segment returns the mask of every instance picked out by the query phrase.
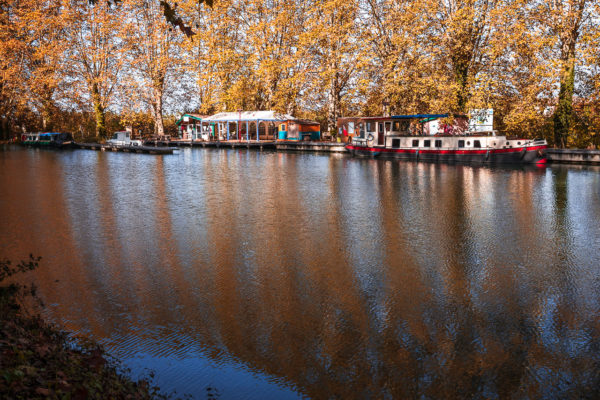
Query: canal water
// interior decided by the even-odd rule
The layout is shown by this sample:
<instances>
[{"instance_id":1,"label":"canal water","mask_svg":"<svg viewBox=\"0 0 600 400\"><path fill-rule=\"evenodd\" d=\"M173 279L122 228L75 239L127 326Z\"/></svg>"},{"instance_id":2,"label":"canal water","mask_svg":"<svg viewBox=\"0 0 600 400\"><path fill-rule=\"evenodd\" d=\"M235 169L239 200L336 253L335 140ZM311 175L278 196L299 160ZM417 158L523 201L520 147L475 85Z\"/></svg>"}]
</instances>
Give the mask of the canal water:
<instances>
[{"instance_id":1,"label":"canal water","mask_svg":"<svg viewBox=\"0 0 600 400\"><path fill-rule=\"evenodd\" d=\"M187 149L169 156L83 151L57 151L8 147L0 152L0 257L18 260L31 254L43 256L40 268L24 278L36 282L45 305L44 315L70 331L97 339L137 377L156 372L155 382L167 393L219 399L370 398L574 398L598 396L600 363L600 169L591 167L504 168L357 159L346 156L224 150Z\"/></svg>"}]
</instances>

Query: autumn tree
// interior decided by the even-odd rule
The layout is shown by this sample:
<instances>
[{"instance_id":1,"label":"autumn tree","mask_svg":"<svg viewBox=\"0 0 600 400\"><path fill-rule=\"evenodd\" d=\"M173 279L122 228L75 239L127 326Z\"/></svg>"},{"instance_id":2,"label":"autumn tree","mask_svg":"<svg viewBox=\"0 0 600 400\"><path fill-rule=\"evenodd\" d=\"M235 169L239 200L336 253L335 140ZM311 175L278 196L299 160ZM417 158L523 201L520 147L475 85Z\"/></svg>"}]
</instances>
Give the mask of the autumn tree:
<instances>
[{"instance_id":1,"label":"autumn tree","mask_svg":"<svg viewBox=\"0 0 600 400\"><path fill-rule=\"evenodd\" d=\"M335 133L338 119L341 115L343 95L347 95L355 77L358 53L357 22L359 9L357 0L321 0L313 3L309 9L306 23L307 29L300 34L299 48L295 56L305 62L305 71L302 71L303 79L308 82L302 94L310 98L324 96L327 121L327 130L331 133Z\"/></svg>"},{"instance_id":2,"label":"autumn tree","mask_svg":"<svg viewBox=\"0 0 600 400\"><path fill-rule=\"evenodd\" d=\"M16 122L16 117L19 107L22 103L23 88L21 85L25 69L26 51L26 33L21 29L22 27L18 20L19 11L19 1L0 1L0 140L7 140L10 136L10 126Z\"/></svg>"},{"instance_id":3,"label":"autumn tree","mask_svg":"<svg viewBox=\"0 0 600 400\"><path fill-rule=\"evenodd\" d=\"M597 2L587 0L567 0L565 1L534 1L532 5L531 18L535 23L534 28L540 29L545 35L554 54L553 60L556 64L558 72L558 95L556 107L553 118L554 128L554 143L560 147L566 147L568 143L568 137L573 117L573 98L576 84L575 80L577 61L582 59L582 50L580 40L583 34L597 24L600 16L597 12Z\"/></svg>"},{"instance_id":4,"label":"autumn tree","mask_svg":"<svg viewBox=\"0 0 600 400\"><path fill-rule=\"evenodd\" d=\"M177 31L165 20L163 13L164 6L157 0L125 0L124 6L129 14L123 35L129 57L129 68L133 70L138 74L131 74L127 86L134 89L144 97L145 101L150 105L154 121L155 135L164 136L163 109L164 95L169 76L177 66L177 48L176 43L179 39Z\"/></svg>"},{"instance_id":5,"label":"autumn tree","mask_svg":"<svg viewBox=\"0 0 600 400\"><path fill-rule=\"evenodd\" d=\"M100 2L91 5L87 0L72 0L69 4L66 17L68 22L69 28L66 33L70 45L65 52L66 62L63 71L63 80L68 86L75 101L81 104L89 104L93 110L96 127L96 135L101 138L106 138L106 110L113 100L116 93L124 61L123 53L124 41L120 34L124 16L120 8L120 1L115 4Z\"/></svg>"}]
</instances>

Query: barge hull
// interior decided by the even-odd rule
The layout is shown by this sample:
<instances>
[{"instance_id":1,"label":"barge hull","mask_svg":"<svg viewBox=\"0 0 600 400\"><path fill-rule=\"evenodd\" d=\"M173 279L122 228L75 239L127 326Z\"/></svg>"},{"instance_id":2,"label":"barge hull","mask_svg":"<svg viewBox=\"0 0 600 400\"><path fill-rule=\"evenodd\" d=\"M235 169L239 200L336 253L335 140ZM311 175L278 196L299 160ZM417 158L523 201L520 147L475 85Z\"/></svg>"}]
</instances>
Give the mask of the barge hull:
<instances>
[{"instance_id":1,"label":"barge hull","mask_svg":"<svg viewBox=\"0 0 600 400\"><path fill-rule=\"evenodd\" d=\"M347 150L356 156L367 156L414 161L461 163L514 164L525 164L546 163L545 151L547 146L532 146L521 148L514 148L486 150L437 150L395 149L363 146L347 145Z\"/></svg>"}]
</instances>

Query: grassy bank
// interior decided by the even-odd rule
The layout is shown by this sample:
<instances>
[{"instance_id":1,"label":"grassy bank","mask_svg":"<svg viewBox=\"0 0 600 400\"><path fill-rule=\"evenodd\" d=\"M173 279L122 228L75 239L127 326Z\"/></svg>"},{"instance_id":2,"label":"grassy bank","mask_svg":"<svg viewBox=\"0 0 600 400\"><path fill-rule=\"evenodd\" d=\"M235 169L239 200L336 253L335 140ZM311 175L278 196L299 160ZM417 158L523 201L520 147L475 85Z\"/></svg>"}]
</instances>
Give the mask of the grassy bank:
<instances>
[{"instance_id":1,"label":"grassy bank","mask_svg":"<svg viewBox=\"0 0 600 400\"><path fill-rule=\"evenodd\" d=\"M35 298L35 287L16 284L3 284L3 281L14 274L34 269L38 266L39 259L30 256L30 260L13 266L9 261L0 261L0 399L25 399L46 398L71 399L150 399L159 397L146 381L133 381L119 373L116 363L108 358L101 347L92 342L80 340L74 343L65 332L61 331L38 316L28 313L21 305L26 298Z\"/></svg>"}]
</instances>

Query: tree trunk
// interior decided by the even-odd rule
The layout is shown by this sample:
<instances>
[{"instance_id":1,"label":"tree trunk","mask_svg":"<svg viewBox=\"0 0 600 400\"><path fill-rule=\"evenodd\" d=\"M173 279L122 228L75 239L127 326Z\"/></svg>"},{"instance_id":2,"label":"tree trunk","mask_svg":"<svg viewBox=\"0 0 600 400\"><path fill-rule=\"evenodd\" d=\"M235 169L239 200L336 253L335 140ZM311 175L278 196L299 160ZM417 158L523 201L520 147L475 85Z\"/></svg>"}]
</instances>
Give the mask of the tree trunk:
<instances>
[{"instance_id":1,"label":"tree trunk","mask_svg":"<svg viewBox=\"0 0 600 400\"><path fill-rule=\"evenodd\" d=\"M154 127L156 137L157 136L164 136L164 124L162 112L163 112L163 100L162 96L163 94L161 89L155 88L154 91L154 106L153 104L155 122Z\"/></svg>"},{"instance_id":2,"label":"tree trunk","mask_svg":"<svg viewBox=\"0 0 600 400\"><path fill-rule=\"evenodd\" d=\"M0 121L0 140L8 140L8 126L7 121L5 118L1 118Z\"/></svg>"},{"instance_id":3,"label":"tree trunk","mask_svg":"<svg viewBox=\"0 0 600 400\"><path fill-rule=\"evenodd\" d=\"M456 94L458 110L457 111L461 113L465 113L468 100L468 95L467 90L469 70L469 63L466 58L467 57L463 55L458 57L454 61L454 72L455 82L457 86L457 90Z\"/></svg>"},{"instance_id":4,"label":"tree trunk","mask_svg":"<svg viewBox=\"0 0 600 400\"><path fill-rule=\"evenodd\" d=\"M563 66L561 75L560 88L557 107L553 117L554 129L554 137L555 145L561 148L565 148L567 145L569 131L572 119L573 109L572 103L573 101L575 70L575 60L573 53L571 57L563 62ZM574 53L574 46L572 52Z\"/></svg>"},{"instance_id":5,"label":"tree trunk","mask_svg":"<svg viewBox=\"0 0 600 400\"><path fill-rule=\"evenodd\" d=\"M94 109L96 124L96 136L101 139L106 139L106 124L105 109L101 103L101 97L99 91L98 86L95 82L92 87L92 94Z\"/></svg>"},{"instance_id":6,"label":"tree trunk","mask_svg":"<svg viewBox=\"0 0 600 400\"><path fill-rule=\"evenodd\" d=\"M336 69L332 80L331 81L329 90L328 94L327 107L327 128L328 132L332 135L336 135L337 131L337 120L339 116L340 108L339 78L339 73L337 70L337 65L333 64L332 67Z\"/></svg>"}]
</instances>

